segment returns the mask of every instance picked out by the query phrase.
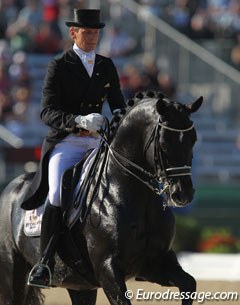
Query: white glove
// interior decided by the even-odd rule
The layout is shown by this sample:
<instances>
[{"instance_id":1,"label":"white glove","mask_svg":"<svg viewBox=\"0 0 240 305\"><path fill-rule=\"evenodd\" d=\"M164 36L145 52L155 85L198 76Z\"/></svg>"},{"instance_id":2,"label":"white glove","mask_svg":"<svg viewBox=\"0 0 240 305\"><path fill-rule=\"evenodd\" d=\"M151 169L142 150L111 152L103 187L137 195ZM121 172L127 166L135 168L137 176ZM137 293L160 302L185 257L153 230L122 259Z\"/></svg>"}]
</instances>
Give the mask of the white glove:
<instances>
[{"instance_id":1,"label":"white glove","mask_svg":"<svg viewBox=\"0 0 240 305\"><path fill-rule=\"evenodd\" d=\"M85 116L82 116L80 115L75 118L75 122L77 123L77 127L87 129L85 130L94 131L98 131L105 127L105 120L104 116L98 113L92 113Z\"/></svg>"}]
</instances>

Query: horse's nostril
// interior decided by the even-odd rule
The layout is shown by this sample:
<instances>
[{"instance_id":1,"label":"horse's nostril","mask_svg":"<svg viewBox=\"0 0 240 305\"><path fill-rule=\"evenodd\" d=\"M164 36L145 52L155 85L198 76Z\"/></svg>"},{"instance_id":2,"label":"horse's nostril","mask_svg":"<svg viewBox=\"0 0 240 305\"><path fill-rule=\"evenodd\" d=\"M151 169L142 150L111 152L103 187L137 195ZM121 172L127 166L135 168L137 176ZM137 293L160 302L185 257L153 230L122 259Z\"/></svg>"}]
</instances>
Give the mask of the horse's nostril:
<instances>
[{"instance_id":1,"label":"horse's nostril","mask_svg":"<svg viewBox=\"0 0 240 305\"><path fill-rule=\"evenodd\" d=\"M172 195L172 199L174 199L174 201L180 201L180 199L181 199L179 194L176 192L175 191Z\"/></svg>"},{"instance_id":2,"label":"horse's nostril","mask_svg":"<svg viewBox=\"0 0 240 305\"><path fill-rule=\"evenodd\" d=\"M175 192L173 194L172 192L171 198L174 204L176 205L180 204L181 206L183 203L179 193Z\"/></svg>"},{"instance_id":3,"label":"horse's nostril","mask_svg":"<svg viewBox=\"0 0 240 305\"><path fill-rule=\"evenodd\" d=\"M186 192L180 191L176 188L172 191L171 196L171 198L174 204L176 205L183 206L187 204L192 202L194 193L196 191L193 189L191 189Z\"/></svg>"}]
</instances>

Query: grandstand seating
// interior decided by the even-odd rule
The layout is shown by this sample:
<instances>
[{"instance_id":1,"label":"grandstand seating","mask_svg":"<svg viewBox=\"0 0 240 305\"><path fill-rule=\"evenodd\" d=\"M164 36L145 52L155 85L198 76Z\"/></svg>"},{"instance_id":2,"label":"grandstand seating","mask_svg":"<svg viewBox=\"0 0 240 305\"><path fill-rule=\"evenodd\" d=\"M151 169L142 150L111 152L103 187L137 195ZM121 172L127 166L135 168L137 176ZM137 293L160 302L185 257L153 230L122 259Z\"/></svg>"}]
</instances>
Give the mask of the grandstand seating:
<instances>
[{"instance_id":1,"label":"grandstand seating","mask_svg":"<svg viewBox=\"0 0 240 305\"><path fill-rule=\"evenodd\" d=\"M215 118L212 116L208 118L202 118L200 117L195 120L198 133L198 142L195 151L195 155L197 166L196 173L200 182L207 182L205 181L216 183L216 182L227 183L239 183L240 179L240 153L236 146L236 141L239 131L236 127L231 126L230 123L222 118Z\"/></svg>"}]
</instances>

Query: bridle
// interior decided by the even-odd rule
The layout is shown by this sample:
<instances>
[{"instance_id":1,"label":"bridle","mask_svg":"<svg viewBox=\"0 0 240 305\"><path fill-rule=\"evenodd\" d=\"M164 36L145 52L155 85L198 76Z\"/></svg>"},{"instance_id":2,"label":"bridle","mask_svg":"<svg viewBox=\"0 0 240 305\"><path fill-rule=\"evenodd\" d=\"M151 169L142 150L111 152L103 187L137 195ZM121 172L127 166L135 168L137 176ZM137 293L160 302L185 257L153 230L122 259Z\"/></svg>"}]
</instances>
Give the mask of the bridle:
<instances>
[{"instance_id":1,"label":"bridle","mask_svg":"<svg viewBox=\"0 0 240 305\"><path fill-rule=\"evenodd\" d=\"M180 133L180 139L182 138L184 133L189 131L193 129L194 128L194 124L193 124L189 127L185 129L179 129L173 128L163 124L159 121L155 128L154 145L154 156L156 167L157 176L159 177L161 183L162 182L170 180L168 179L170 178L178 176L186 176L191 175L191 166L187 166L187 165L179 167L177 167L165 168L163 157L162 148L161 148L159 139L160 135L160 127L167 130Z\"/></svg>"},{"instance_id":2,"label":"bridle","mask_svg":"<svg viewBox=\"0 0 240 305\"><path fill-rule=\"evenodd\" d=\"M162 123L159 118L158 122L155 126L144 149L144 153L145 155L150 146L153 141L154 143L154 161L155 167L154 174L146 170L137 164L123 156L114 149L113 149L111 144L108 144L108 142L101 133L102 138L107 145L108 151L118 166L123 169L128 173L144 184L150 189L157 195L160 196L164 194L170 197L171 201L173 201L171 197L170 188L172 181L172 177L187 176L191 176L191 166L172 167L166 168L165 166L162 149L160 145L160 132L161 128L176 132L180 134L180 139L184 133L189 131L194 128L194 124L187 128L183 129L179 129L170 127ZM128 168L129 165L132 169Z\"/></svg>"}]
</instances>

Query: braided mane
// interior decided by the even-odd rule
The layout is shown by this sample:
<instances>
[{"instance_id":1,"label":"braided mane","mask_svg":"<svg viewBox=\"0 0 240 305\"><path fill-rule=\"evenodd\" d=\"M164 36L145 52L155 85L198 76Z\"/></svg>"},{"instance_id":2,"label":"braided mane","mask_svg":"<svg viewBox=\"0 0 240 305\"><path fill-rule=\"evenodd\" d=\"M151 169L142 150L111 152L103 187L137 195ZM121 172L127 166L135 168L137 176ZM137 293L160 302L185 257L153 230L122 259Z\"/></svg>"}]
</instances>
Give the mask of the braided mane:
<instances>
[{"instance_id":1,"label":"braided mane","mask_svg":"<svg viewBox=\"0 0 240 305\"><path fill-rule=\"evenodd\" d=\"M151 91L147 91L145 92L140 92L136 93L134 97L130 99L127 100L127 104L126 107L119 109L115 110L113 113L113 117L110 123L110 130L111 134L115 132L119 126L119 124L121 120L132 108L134 106L138 103L142 101L143 99L150 98L165 99L163 98L167 99L167 97L161 92Z\"/></svg>"}]
</instances>

